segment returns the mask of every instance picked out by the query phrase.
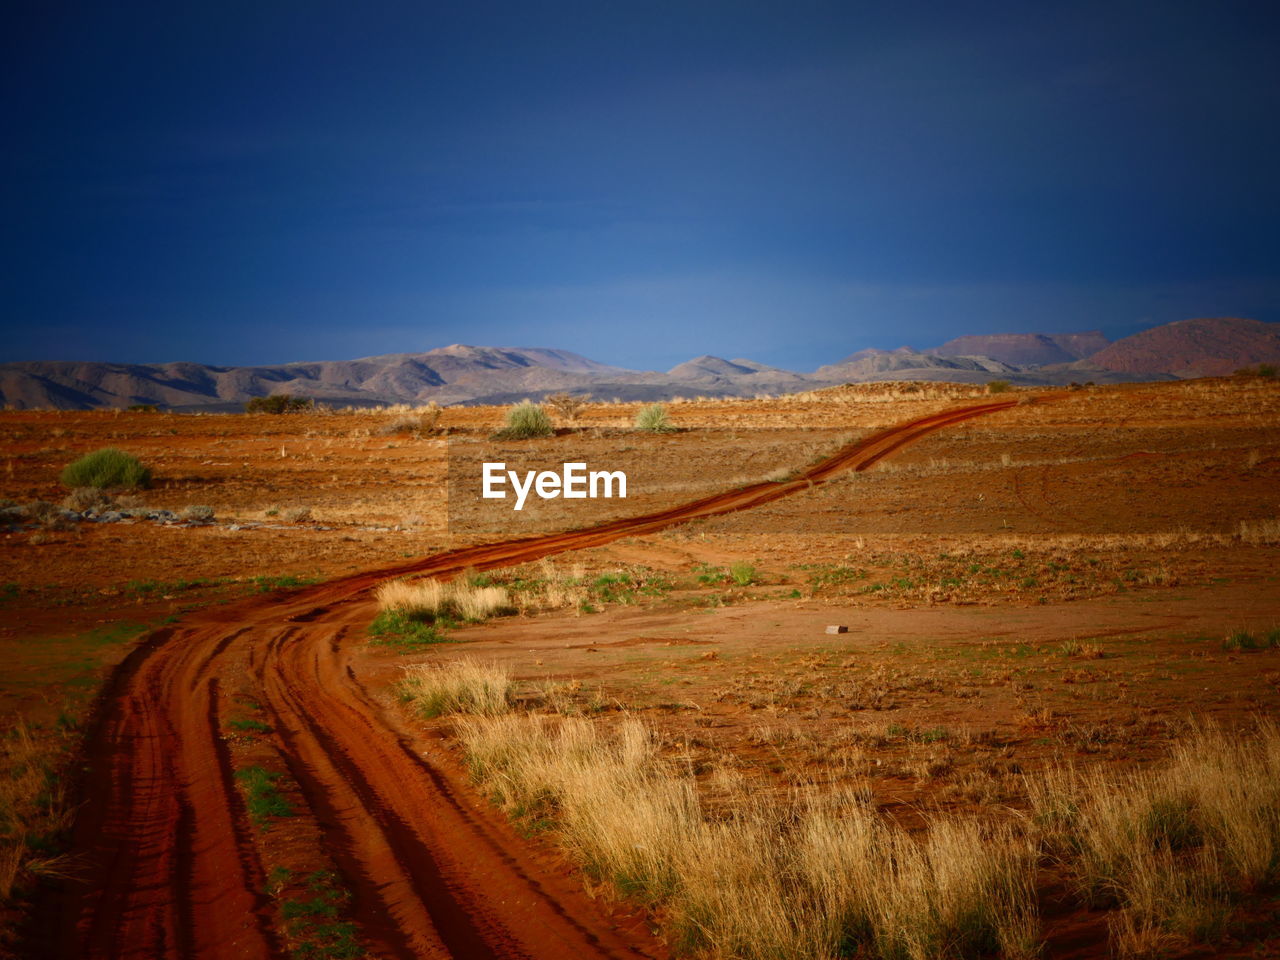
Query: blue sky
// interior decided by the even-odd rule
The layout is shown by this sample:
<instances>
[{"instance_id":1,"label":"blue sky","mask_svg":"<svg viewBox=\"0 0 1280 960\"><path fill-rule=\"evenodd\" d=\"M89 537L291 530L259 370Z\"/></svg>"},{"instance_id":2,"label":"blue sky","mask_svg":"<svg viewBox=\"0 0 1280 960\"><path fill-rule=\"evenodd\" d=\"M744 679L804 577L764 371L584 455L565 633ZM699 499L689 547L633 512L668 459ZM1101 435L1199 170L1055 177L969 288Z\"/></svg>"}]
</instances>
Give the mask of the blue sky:
<instances>
[{"instance_id":1,"label":"blue sky","mask_svg":"<svg viewBox=\"0 0 1280 960\"><path fill-rule=\"evenodd\" d=\"M52 3L11 15L0 72L7 133L3 155L3 359L80 359L267 363L422 350L455 342L561 347L624 366L662 369L702 352L810 369L864 347L933 346L961 333L1102 329L1113 337L1190 316L1239 315L1280 321L1280 180L1280 16L1258 3L635 3Z\"/></svg>"}]
</instances>

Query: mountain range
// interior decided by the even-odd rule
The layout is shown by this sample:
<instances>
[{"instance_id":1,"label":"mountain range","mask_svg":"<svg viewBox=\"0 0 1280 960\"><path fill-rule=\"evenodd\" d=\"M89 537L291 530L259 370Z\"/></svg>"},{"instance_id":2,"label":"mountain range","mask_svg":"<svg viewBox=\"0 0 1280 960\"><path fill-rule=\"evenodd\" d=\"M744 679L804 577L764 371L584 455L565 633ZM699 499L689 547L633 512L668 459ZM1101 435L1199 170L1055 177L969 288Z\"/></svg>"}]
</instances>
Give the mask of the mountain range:
<instances>
[{"instance_id":1,"label":"mountain range","mask_svg":"<svg viewBox=\"0 0 1280 960\"><path fill-rule=\"evenodd\" d=\"M175 410L238 410L249 398L281 393L311 397L321 403L361 405L437 402L441 404L507 403L563 391L609 399L652 401L677 397L777 395L851 382L886 380L939 380L978 383L999 379L1026 385L1064 384L1073 381L1115 382L1225 375L1250 364L1280 362L1280 325L1241 318L1178 320L1111 343L1098 331L1050 335L1033 333L961 336L935 348L865 349L805 374L746 360L699 356L664 372L632 370L600 363L566 350L455 345L414 353L389 354L347 361L300 362L269 366L213 366L190 362L143 364L95 362L16 362L0 364L0 402L7 407L77 409L152 404Z\"/></svg>"}]
</instances>

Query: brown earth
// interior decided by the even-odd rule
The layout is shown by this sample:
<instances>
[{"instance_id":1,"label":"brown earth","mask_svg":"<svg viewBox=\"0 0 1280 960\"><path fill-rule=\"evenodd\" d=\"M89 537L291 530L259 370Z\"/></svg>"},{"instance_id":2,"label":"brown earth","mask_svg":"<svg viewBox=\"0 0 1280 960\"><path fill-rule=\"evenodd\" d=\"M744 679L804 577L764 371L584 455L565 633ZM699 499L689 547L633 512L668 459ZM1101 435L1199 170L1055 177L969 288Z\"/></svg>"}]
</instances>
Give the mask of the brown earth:
<instances>
[{"instance_id":1,"label":"brown earth","mask_svg":"<svg viewBox=\"0 0 1280 960\"><path fill-rule=\"evenodd\" d=\"M1277 707L1277 653L1227 653L1218 642L1233 629L1265 630L1280 621L1272 541L1240 539L1240 525L1276 518L1278 393L1263 384L1188 384L1044 395L1035 403L955 403L961 395L818 394L788 400L673 406L679 435L640 438L620 432L631 411L593 407L572 439L600 461L629 443L653 472L628 502L599 504L606 527L469 547L465 512L445 525L443 443L377 435L388 416L270 418L15 413L0 416L11 443L4 493L18 499L56 496L56 469L79 451L115 441L158 466L149 506L201 502L264 527L116 525L8 533L0 581L13 584L0 645L20 682L0 685L4 705L37 717L127 648L75 639L102 621L152 622L189 607L202 608L142 638L112 676L89 734L76 839L81 881L37 905L46 930L29 945L41 955L274 955L309 935L282 921L281 904L310 897L304 875L341 877L344 915L375 956L664 956L643 914L584 895L580 878L547 844L526 841L470 791L444 726L407 723L387 692L405 663L464 655L511 662L529 697L612 704L654 720L673 746L708 767L729 756L766 789L854 774L870 778L886 814L909 820L921 802L966 808L1001 802L1019 773L1066 751L1119 765L1157 756L1188 716L1215 715L1231 723ZM457 633L469 642L416 653L361 642L375 611L367 590L387 576L507 567L571 549L588 568L670 579L671 589L601 602L604 613L505 618ZM234 774L252 764L276 772L296 816L255 827ZM1101 952L1097 920L1067 910L1049 924L1055 954ZM477 443L496 422L496 410L448 411L442 423L459 443ZM819 454L852 432L862 439L810 469L712 494ZM746 560L757 570L752 584L686 579L694 572ZM297 591L256 594L252 576L328 580ZM313 522L280 524L262 514L282 502L312 508ZM516 530L573 526L562 500ZM449 546L454 549L372 572L342 573ZM237 735L229 723L258 717L269 733ZM833 638L820 630L839 621L853 629ZM1063 653L1082 640L1100 656Z\"/></svg>"},{"instance_id":2,"label":"brown earth","mask_svg":"<svg viewBox=\"0 0 1280 960\"><path fill-rule=\"evenodd\" d=\"M270 956L277 950L260 892L267 874L242 823L231 757L221 742L221 686L238 673L246 677L283 745L282 758L326 835L332 858L352 883L353 913L373 951L386 957L636 956L629 944L567 909L571 900L518 869L503 845L476 826L437 771L397 736L348 667L342 650L352 622L368 621L368 610L347 605L386 578L411 573L449 577L469 568L502 567L665 528L694 518L747 509L808 488L845 469L863 469L928 432L1016 405L1011 400L949 410L876 434L786 483L763 483L650 515L576 532L464 549L304 590L292 597L249 601L152 633L115 676L99 722L87 741L86 793L96 801L76 822L75 846L91 864L85 888L77 891L64 917L59 954L87 956Z\"/></svg>"}]
</instances>

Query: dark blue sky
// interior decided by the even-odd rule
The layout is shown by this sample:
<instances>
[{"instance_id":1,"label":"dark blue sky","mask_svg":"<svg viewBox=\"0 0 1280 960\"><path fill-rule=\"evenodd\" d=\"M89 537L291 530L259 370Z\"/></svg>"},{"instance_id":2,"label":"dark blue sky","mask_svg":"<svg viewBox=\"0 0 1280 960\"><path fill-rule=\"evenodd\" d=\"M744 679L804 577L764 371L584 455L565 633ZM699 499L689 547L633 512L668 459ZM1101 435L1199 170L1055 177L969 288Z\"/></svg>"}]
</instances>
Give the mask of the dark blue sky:
<instances>
[{"instance_id":1,"label":"dark blue sky","mask_svg":"<svg viewBox=\"0 0 1280 960\"><path fill-rule=\"evenodd\" d=\"M66 3L47 0L11 5L3 42L3 358L262 363L414 351L456 342L563 347L618 365L659 369L704 352L808 369L866 346L934 345L960 333L1101 329L1114 336L1189 316L1240 315L1280 321L1280 18L1273 3L1234 3L666 3Z\"/></svg>"}]
</instances>

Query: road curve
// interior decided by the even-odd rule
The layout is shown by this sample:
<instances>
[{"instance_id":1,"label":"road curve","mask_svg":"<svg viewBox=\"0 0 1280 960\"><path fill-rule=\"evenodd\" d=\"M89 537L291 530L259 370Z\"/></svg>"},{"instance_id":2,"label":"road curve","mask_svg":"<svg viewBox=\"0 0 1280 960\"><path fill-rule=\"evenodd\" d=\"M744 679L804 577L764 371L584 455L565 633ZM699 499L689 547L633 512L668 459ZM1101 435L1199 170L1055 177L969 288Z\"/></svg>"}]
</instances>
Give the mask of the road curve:
<instances>
[{"instance_id":1,"label":"road curve","mask_svg":"<svg viewBox=\"0 0 1280 960\"><path fill-rule=\"evenodd\" d=\"M345 577L284 596L254 597L232 606L207 609L149 635L114 673L86 739L82 805L72 836L76 853L86 865L84 878L57 903L40 955L92 958L275 958L287 955L273 925L273 906L264 894L265 873L233 774L220 717L228 702L219 685L225 677L247 678L271 720L277 748L352 895L352 912L374 956L411 958L608 958L630 960L663 955L661 944L620 933L563 877L546 875L504 832L462 801L451 778L415 751L350 669L348 648L362 639L371 588L389 577L418 574L447 577L467 568L486 569L520 563L772 502L851 470L863 470L905 445L937 430L1016 405L1015 399L950 409L876 432L783 483L763 482L665 510L580 530L457 549L398 566Z\"/></svg>"}]
</instances>

